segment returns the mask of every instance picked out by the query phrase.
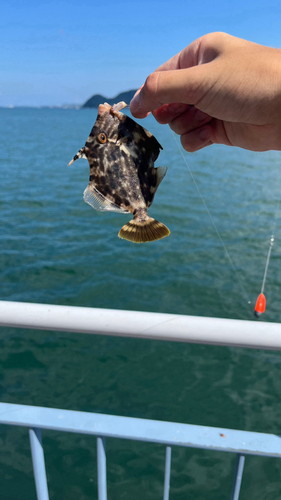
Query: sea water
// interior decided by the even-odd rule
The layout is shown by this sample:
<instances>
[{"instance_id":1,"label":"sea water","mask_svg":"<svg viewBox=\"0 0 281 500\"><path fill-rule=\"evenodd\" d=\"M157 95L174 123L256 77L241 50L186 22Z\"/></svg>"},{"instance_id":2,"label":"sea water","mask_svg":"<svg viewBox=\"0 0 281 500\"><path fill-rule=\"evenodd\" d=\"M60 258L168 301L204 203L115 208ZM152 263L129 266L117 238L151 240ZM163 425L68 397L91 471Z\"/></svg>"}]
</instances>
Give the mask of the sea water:
<instances>
[{"instance_id":1,"label":"sea water","mask_svg":"<svg viewBox=\"0 0 281 500\"><path fill-rule=\"evenodd\" d=\"M193 154L181 151L178 140L168 127L159 125L151 116L140 122L155 135L163 148L155 166L168 166L168 172L158 190L149 214L169 227L171 235L163 240L142 245L136 245L116 237L120 229L132 216L97 212L83 202L83 192L88 183L89 171L87 160L80 160L67 167L74 154L83 146L96 117L97 110L13 108L0 110L1 144L0 171L0 280L0 299L6 300L159 312L241 319L257 321L252 314L260 290L272 231L276 235L265 288L268 309L259 321L281 322L281 230L280 226L281 162L280 152L255 153L223 146L212 146ZM277 352L163 342L1 328L0 371L1 402L36 405L280 434L281 391L280 368L281 356ZM96 498L96 438L44 431L43 438L50 495L50 499L71 500ZM119 500L143 499L154 500L162 497L165 449L161 446L107 439L108 475L108 498ZM233 454L177 448L172 451L171 500L224 500L230 497L235 461ZM1 500L31 500L36 498L27 430L2 426L0 430L0 450ZM281 463L276 459L247 457L240 499L275 500L281 497Z\"/></svg>"}]
</instances>

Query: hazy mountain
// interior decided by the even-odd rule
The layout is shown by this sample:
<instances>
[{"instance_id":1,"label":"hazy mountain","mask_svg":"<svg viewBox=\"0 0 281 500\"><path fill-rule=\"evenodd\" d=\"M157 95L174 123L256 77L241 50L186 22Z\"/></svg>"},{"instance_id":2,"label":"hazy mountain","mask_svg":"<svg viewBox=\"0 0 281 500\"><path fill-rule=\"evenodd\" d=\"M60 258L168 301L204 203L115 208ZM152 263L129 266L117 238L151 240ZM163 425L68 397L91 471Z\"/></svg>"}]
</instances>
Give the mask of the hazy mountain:
<instances>
[{"instance_id":1,"label":"hazy mountain","mask_svg":"<svg viewBox=\"0 0 281 500\"><path fill-rule=\"evenodd\" d=\"M112 98L108 98L98 94L94 95L85 102L82 106L82 108L98 108L99 104L106 102L111 105L115 104L121 101L125 101L128 105L130 102L136 91L137 90L128 90L130 91L123 92L117 95L116 97Z\"/></svg>"}]
</instances>

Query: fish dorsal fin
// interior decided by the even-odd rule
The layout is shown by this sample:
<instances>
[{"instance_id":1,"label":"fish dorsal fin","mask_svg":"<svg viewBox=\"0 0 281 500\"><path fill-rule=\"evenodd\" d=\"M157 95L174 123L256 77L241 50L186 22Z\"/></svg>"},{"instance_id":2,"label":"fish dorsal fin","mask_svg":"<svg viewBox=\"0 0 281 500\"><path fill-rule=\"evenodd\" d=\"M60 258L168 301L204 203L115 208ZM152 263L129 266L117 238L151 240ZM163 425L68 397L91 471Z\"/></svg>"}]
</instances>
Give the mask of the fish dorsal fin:
<instances>
[{"instance_id":1,"label":"fish dorsal fin","mask_svg":"<svg viewBox=\"0 0 281 500\"><path fill-rule=\"evenodd\" d=\"M167 172L167 167L158 167L156 168L157 174L157 180L156 187L155 191L156 191L159 185L165 176Z\"/></svg>"},{"instance_id":2,"label":"fish dorsal fin","mask_svg":"<svg viewBox=\"0 0 281 500\"><path fill-rule=\"evenodd\" d=\"M96 210L101 211L110 211L120 213L129 213L129 211L122 208L117 205L109 200L101 193L95 188L93 184L89 183L87 187L84 192L83 200Z\"/></svg>"},{"instance_id":3,"label":"fish dorsal fin","mask_svg":"<svg viewBox=\"0 0 281 500\"><path fill-rule=\"evenodd\" d=\"M85 153L85 147L81 148L69 163L68 166L69 166L75 161L78 159L82 158L87 159L87 157Z\"/></svg>"}]
</instances>

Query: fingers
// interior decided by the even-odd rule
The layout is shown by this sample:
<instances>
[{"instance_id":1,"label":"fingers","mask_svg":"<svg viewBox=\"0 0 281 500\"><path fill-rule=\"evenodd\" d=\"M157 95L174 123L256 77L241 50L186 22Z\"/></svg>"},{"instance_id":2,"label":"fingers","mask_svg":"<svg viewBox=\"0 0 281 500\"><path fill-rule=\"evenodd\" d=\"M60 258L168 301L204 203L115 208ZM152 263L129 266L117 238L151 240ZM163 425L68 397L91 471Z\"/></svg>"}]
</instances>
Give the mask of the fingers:
<instances>
[{"instance_id":1,"label":"fingers","mask_svg":"<svg viewBox=\"0 0 281 500\"><path fill-rule=\"evenodd\" d=\"M214 143L214 136L213 131L211 125L208 124L188 132L181 135L181 142L182 146L186 151L190 152L194 152L204 148Z\"/></svg>"},{"instance_id":2,"label":"fingers","mask_svg":"<svg viewBox=\"0 0 281 500\"><path fill-rule=\"evenodd\" d=\"M191 129L187 125L186 131L181 133L181 143L184 149L189 152L194 152L212 144L223 144L229 146L237 146L254 151L281 150L280 137L280 129L272 125L264 126L251 125L251 124L225 122L216 119L212 119L208 122L203 124L197 128Z\"/></svg>"},{"instance_id":3,"label":"fingers","mask_svg":"<svg viewBox=\"0 0 281 500\"><path fill-rule=\"evenodd\" d=\"M193 152L212 144L223 144L229 146L237 145L233 141L231 135L227 130L223 121L215 119L210 119L212 120L195 129L189 131L181 135L181 141L183 148L189 152Z\"/></svg>"},{"instance_id":4,"label":"fingers","mask_svg":"<svg viewBox=\"0 0 281 500\"><path fill-rule=\"evenodd\" d=\"M154 112L153 114L158 122L162 124L169 124L170 128L177 134L181 136L181 141L183 146L187 151L192 152L211 144L211 129L203 126L211 122L212 118L207 114L202 112L193 106L180 103L165 104Z\"/></svg>"},{"instance_id":5,"label":"fingers","mask_svg":"<svg viewBox=\"0 0 281 500\"><path fill-rule=\"evenodd\" d=\"M131 101L131 113L138 118L144 118L151 111L159 123L168 123L172 130L181 136L182 145L188 151L195 151L213 143L220 143L257 151L263 151L269 149L281 149L280 89L281 75L280 65L281 50L264 47L223 33L213 33L199 39L162 65L150 75Z\"/></svg>"},{"instance_id":6,"label":"fingers","mask_svg":"<svg viewBox=\"0 0 281 500\"><path fill-rule=\"evenodd\" d=\"M159 72L171 71L188 68L194 66L198 63L198 49L200 45L200 39L198 39L185 48L184 50L177 54L173 57L157 68L153 74L149 76L145 83L138 90L132 100L130 106L132 114L138 117L143 118L147 116L149 112L155 109L163 104L165 100L162 102L154 98L155 102L150 109L144 110L146 109L141 110L140 100L143 105L143 101L145 101L147 93L150 91L150 87L154 87L155 74ZM176 99L172 99L166 102L172 102ZM177 77L178 75L175 73L173 74ZM143 89L146 85L146 88L143 92ZM165 81L165 75L163 79Z\"/></svg>"},{"instance_id":7,"label":"fingers","mask_svg":"<svg viewBox=\"0 0 281 500\"><path fill-rule=\"evenodd\" d=\"M180 102L184 104L196 104L208 91L214 85L212 74L213 72L209 70L208 64L198 65L190 68L155 72L150 75L141 89L137 93L132 100L130 106L132 114L136 117L140 118L144 118L149 112L159 108L165 104L175 103Z\"/></svg>"},{"instance_id":8,"label":"fingers","mask_svg":"<svg viewBox=\"0 0 281 500\"><path fill-rule=\"evenodd\" d=\"M198 127L208 122L212 119L209 115L205 113L193 106L180 103L174 103L165 105L158 109L153 112L153 114L157 121L162 124L168 123L173 131L180 135Z\"/></svg>"},{"instance_id":9,"label":"fingers","mask_svg":"<svg viewBox=\"0 0 281 500\"><path fill-rule=\"evenodd\" d=\"M152 112L156 120L161 124L165 124L170 123L181 115L187 112L190 106L189 104L179 103L173 103L169 104L165 104L159 108Z\"/></svg>"},{"instance_id":10,"label":"fingers","mask_svg":"<svg viewBox=\"0 0 281 500\"><path fill-rule=\"evenodd\" d=\"M194 66L198 64L198 57L199 51L203 38L207 37L201 37L190 44L181 51L156 69L156 71L164 71L171 70L188 68Z\"/></svg>"},{"instance_id":11,"label":"fingers","mask_svg":"<svg viewBox=\"0 0 281 500\"><path fill-rule=\"evenodd\" d=\"M193 42L180 52L163 64L157 68L157 70L148 77L145 83L139 90L131 101L131 111L133 115L139 118L144 118L150 112L166 104L180 101L186 104L195 104L202 95L212 88L218 77L215 71L210 71L210 65L217 57L222 52L227 40L234 37L220 33L215 33L201 37Z\"/></svg>"}]
</instances>

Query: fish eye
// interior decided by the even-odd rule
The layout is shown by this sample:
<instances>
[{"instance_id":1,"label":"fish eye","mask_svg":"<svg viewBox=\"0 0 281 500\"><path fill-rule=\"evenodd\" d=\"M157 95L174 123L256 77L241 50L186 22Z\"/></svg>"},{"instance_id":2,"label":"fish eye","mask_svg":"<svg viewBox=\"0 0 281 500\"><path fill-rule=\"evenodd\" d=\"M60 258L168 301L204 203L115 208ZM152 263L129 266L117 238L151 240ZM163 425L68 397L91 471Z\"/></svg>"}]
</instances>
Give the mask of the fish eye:
<instances>
[{"instance_id":1,"label":"fish eye","mask_svg":"<svg viewBox=\"0 0 281 500\"><path fill-rule=\"evenodd\" d=\"M98 137L99 142L103 144L107 141L107 135L103 132L99 134Z\"/></svg>"}]
</instances>

